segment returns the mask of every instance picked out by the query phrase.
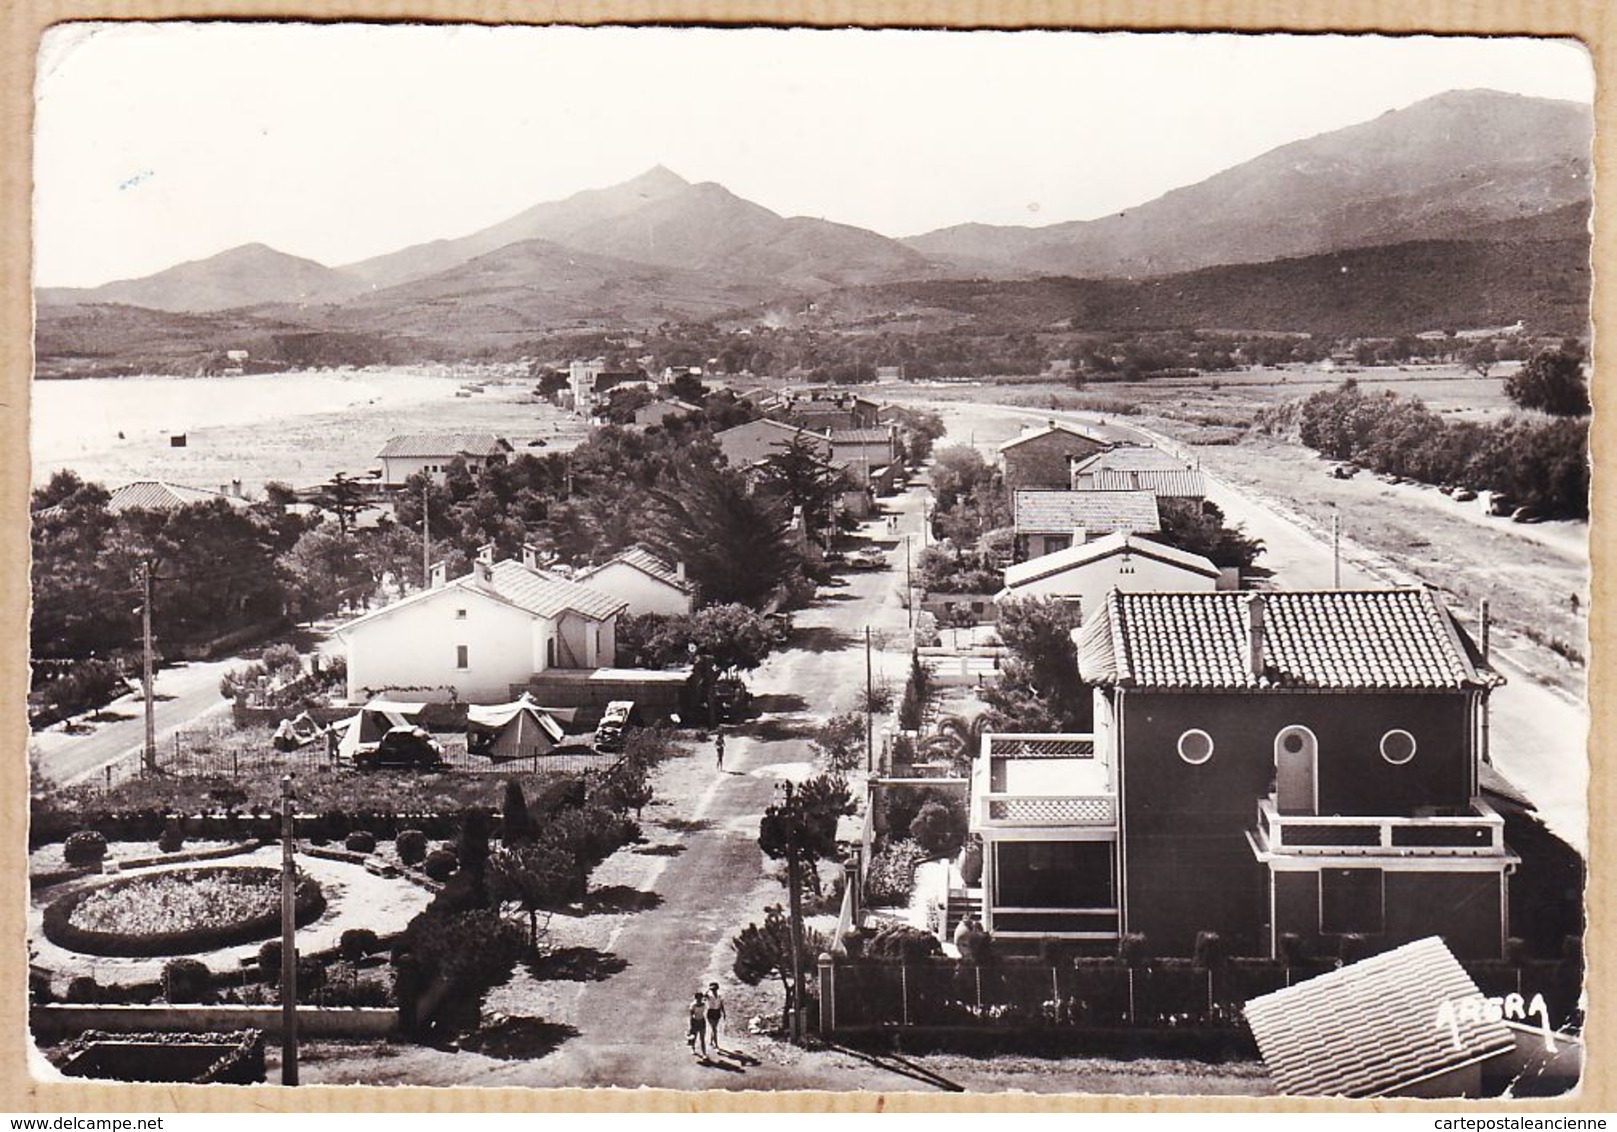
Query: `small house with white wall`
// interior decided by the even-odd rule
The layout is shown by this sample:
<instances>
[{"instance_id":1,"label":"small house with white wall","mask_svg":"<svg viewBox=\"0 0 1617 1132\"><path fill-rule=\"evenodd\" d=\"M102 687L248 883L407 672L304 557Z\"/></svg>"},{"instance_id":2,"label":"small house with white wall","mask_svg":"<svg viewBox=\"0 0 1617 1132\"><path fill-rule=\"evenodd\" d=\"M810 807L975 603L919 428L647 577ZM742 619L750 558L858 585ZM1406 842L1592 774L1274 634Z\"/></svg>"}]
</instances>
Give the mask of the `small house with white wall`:
<instances>
[{"instance_id":1,"label":"small house with white wall","mask_svg":"<svg viewBox=\"0 0 1617 1132\"><path fill-rule=\"evenodd\" d=\"M1156 495L1147 491L1116 491L1094 492L1055 490L1016 490L1013 502L1016 560L1022 561L1048 555L1114 533L1148 534L1161 530L1161 524Z\"/></svg>"},{"instance_id":2,"label":"small house with white wall","mask_svg":"<svg viewBox=\"0 0 1617 1132\"><path fill-rule=\"evenodd\" d=\"M1220 587L1221 571L1209 559L1168 545L1120 532L1007 567L1004 587L997 599L1048 598L1076 604L1082 613L1099 607L1112 589L1128 592L1170 592L1211 591Z\"/></svg>"},{"instance_id":3,"label":"small house with white wall","mask_svg":"<svg viewBox=\"0 0 1617 1132\"><path fill-rule=\"evenodd\" d=\"M654 613L669 616L690 614L695 608L696 595L694 584L687 580L683 563L670 564L644 548L635 545L621 552L602 564L582 571L575 580L625 602L624 612L630 615Z\"/></svg>"},{"instance_id":4,"label":"small house with white wall","mask_svg":"<svg viewBox=\"0 0 1617 1132\"><path fill-rule=\"evenodd\" d=\"M492 561L490 553L479 557L469 574L448 582L437 568L430 588L344 624L335 633L347 648L348 698L363 702L376 694L402 694L416 700L500 703L510 700L512 687L525 685L534 675L555 669L592 669L613 663L616 649L616 620L628 603L594 587L543 573L529 552L523 561Z\"/></svg>"},{"instance_id":5,"label":"small house with white wall","mask_svg":"<svg viewBox=\"0 0 1617 1132\"><path fill-rule=\"evenodd\" d=\"M401 488L410 477L419 473L430 475L435 483L442 483L449 466L456 458L464 461L468 470L475 474L490 464L504 463L514 450L509 442L493 434L442 433L393 436L378 454L382 464L382 482L384 487Z\"/></svg>"}]
</instances>

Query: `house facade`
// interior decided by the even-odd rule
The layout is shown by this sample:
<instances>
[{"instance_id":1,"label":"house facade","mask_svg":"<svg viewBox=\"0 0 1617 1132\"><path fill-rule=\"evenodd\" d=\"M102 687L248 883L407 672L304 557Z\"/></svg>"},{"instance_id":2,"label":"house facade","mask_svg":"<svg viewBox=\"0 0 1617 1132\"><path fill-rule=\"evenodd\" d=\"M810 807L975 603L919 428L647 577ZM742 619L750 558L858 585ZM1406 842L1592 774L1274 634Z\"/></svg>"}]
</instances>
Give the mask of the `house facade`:
<instances>
[{"instance_id":1,"label":"house facade","mask_svg":"<svg viewBox=\"0 0 1617 1132\"><path fill-rule=\"evenodd\" d=\"M998 599L1047 598L1075 604L1082 614L1101 607L1110 591L1139 592L1212 591L1220 585L1221 572L1209 559L1167 545L1120 532L1007 567L1004 587Z\"/></svg>"},{"instance_id":2,"label":"house facade","mask_svg":"<svg viewBox=\"0 0 1617 1132\"><path fill-rule=\"evenodd\" d=\"M462 459L473 474L492 464L505 462L513 451L508 441L493 434L445 434L407 435L391 437L377 457L382 463L382 485L389 488L402 487L411 476L421 473L429 474L435 483L442 483L449 465L457 458Z\"/></svg>"},{"instance_id":3,"label":"house facade","mask_svg":"<svg viewBox=\"0 0 1617 1132\"><path fill-rule=\"evenodd\" d=\"M652 613L664 615L687 615L694 611L696 599L695 586L686 579L683 563L672 565L641 547L630 547L604 563L581 572L574 580L624 602L624 613L631 615Z\"/></svg>"},{"instance_id":4,"label":"house facade","mask_svg":"<svg viewBox=\"0 0 1617 1132\"><path fill-rule=\"evenodd\" d=\"M1150 534L1162 528L1155 494L1147 491L1081 492L1066 490L1022 490L1014 492L1013 505L1015 541L1014 558L1019 562L1035 559L1112 534Z\"/></svg>"},{"instance_id":5,"label":"house facade","mask_svg":"<svg viewBox=\"0 0 1617 1132\"><path fill-rule=\"evenodd\" d=\"M1074 461L1086 459L1110 447L1113 442L1110 436L1098 429L1058 422L1052 419L1044 426L1029 430L998 446L1006 485L1009 490L1024 488L1067 489L1071 486L1071 466Z\"/></svg>"},{"instance_id":6,"label":"house facade","mask_svg":"<svg viewBox=\"0 0 1617 1132\"><path fill-rule=\"evenodd\" d=\"M555 669L591 669L613 664L616 648L616 619L627 603L592 587L552 576L522 562L477 560L468 576L445 582L346 623L335 632L347 647L348 698L359 703L381 693L400 693L419 700L500 703L509 699L511 687L527 683L534 675Z\"/></svg>"},{"instance_id":7,"label":"house facade","mask_svg":"<svg viewBox=\"0 0 1617 1132\"><path fill-rule=\"evenodd\" d=\"M1151 491L1159 500L1179 500L1198 503L1206 497L1205 481L1200 471L1180 458L1156 448L1142 445L1122 445L1074 462L1071 467L1070 486L1073 490L1096 491Z\"/></svg>"},{"instance_id":8,"label":"house facade","mask_svg":"<svg viewBox=\"0 0 1617 1132\"><path fill-rule=\"evenodd\" d=\"M1044 775L1035 761L985 747L971 816L990 847L984 873L984 913L991 930L1106 941L1120 932L1142 932L1159 955L1191 955L1198 932L1217 932L1236 955L1276 956L1288 935L1320 953L1333 954L1344 936L1362 936L1372 951L1439 934L1460 958L1500 957L1508 926L1508 877L1518 860L1503 841L1503 819L1481 797L1478 768L1484 758L1488 693L1501 682L1448 611L1426 590L1252 593L1114 593L1088 618L1079 638L1080 677L1095 689L1095 728L1083 774Z\"/></svg>"}]
</instances>

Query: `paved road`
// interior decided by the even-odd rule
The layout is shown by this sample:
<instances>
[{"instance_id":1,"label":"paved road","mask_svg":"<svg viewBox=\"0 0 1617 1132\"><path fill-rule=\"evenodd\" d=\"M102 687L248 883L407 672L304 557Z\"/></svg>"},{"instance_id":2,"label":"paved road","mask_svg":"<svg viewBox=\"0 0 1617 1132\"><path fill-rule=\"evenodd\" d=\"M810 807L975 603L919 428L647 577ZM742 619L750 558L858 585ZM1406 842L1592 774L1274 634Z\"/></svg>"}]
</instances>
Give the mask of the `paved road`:
<instances>
[{"instance_id":1,"label":"paved road","mask_svg":"<svg viewBox=\"0 0 1617 1132\"><path fill-rule=\"evenodd\" d=\"M91 725L93 733L72 735L62 732L60 725L32 736L32 747L39 752L39 765L46 776L61 784L71 784L102 775L107 766L138 757L144 742L144 719L142 697L137 693L116 700L105 710L122 718L116 721ZM227 671L244 663L240 658L217 661L187 663L160 670L154 677L154 715L160 752L175 730L229 707L218 691L221 676Z\"/></svg>"}]
</instances>

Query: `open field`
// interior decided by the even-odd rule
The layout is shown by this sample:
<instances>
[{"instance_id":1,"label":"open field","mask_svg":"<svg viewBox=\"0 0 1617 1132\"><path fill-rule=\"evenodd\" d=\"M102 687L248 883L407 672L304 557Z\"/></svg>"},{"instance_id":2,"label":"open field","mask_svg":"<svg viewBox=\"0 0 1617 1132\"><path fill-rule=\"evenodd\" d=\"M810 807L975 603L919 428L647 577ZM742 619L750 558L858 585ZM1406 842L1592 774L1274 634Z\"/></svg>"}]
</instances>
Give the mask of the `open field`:
<instances>
[{"instance_id":1,"label":"open field","mask_svg":"<svg viewBox=\"0 0 1617 1132\"><path fill-rule=\"evenodd\" d=\"M570 449L586 435L582 421L533 396L535 382L525 379L493 380L470 370L453 376L329 373L205 379L100 379L36 384L33 413L34 483L43 483L63 466L110 488L138 479L157 479L208 489L239 479L250 496L272 480L305 488L341 471L355 477L376 466L375 456L390 436L407 433L488 431L507 437L519 453ZM487 382L484 391L455 396L472 378ZM186 447L170 447L170 432L186 432ZM534 440L543 440L546 447L527 447Z\"/></svg>"}]
</instances>

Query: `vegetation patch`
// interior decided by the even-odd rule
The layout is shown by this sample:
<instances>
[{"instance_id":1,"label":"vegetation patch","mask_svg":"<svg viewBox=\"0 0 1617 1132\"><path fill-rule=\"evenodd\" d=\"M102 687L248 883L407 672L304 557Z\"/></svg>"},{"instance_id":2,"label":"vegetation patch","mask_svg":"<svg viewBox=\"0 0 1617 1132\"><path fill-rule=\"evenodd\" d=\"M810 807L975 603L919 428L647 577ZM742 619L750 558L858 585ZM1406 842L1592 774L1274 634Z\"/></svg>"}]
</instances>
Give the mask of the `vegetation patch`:
<instances>
[{"instance_id":1,"label":"vegetation patch","mask_svg":"<svg viewBox=\"0 0 1617 1132\"><path fill-rule=\"evenodd\" d=\"M85 954L134 957L193 953L262 940L280 930L280 876L273 868L229 867L175 870L129 878L62 896L46 909L43 924L45 936L59 946ZM317 918L325 908L325 897L312 878L300 879L295 897L296 921L300 926Z\"/></svg>"}]
</instances>

